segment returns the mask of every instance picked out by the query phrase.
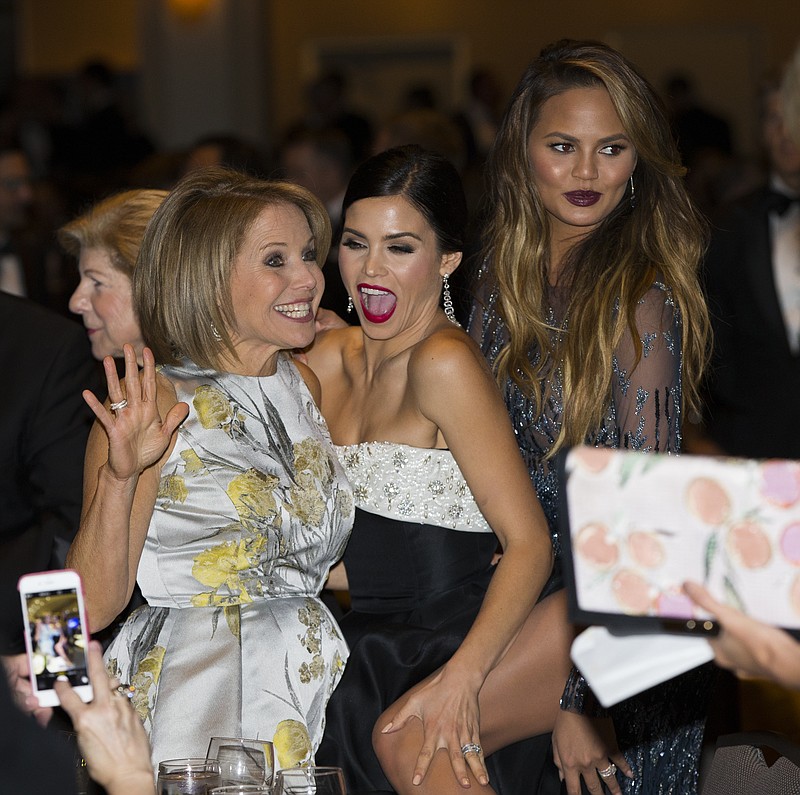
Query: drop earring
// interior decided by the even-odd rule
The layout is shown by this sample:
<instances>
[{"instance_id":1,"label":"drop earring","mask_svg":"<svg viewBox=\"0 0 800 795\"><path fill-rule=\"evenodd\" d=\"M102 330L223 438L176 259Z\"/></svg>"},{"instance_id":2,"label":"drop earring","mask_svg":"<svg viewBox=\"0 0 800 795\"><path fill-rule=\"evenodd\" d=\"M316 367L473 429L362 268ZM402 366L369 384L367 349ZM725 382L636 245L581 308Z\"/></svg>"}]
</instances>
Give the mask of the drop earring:
<instances>
[{"instance_id":1,"label":"drop earring","mask_svg":"<svg viewBox=\"0 0 800 795\"><path fill-rule=\"evenodd\" d=\"M354 308L354 305L353 300L351 296L348 296L348 301L346 309L347 314L351 314Z\"/></svg>"},{"instance_id":2,"label":"drop earring","mask_svg":"<svg viewBox=\"0 0 800 795\"><path fill-rule=\"evenodd\" d=\"M631 174L630 179L630 190L631 188L630 197L630 205L631 209L635 209L637 202L635 192L634 182L633 178L633 174Z\"/></svg>"},{"instance_id":3,"label":"drop earring","mask_svg":"<svg viewBox=\"0 0 800 795\"><path fill-rule=\"evenodd\" d=\"M212 322L210 326L212 337L217 341L221 341L222 337L220 333L214 323Z\"/></svg>"},{"instance_id":4,"label":"drop earring","mask_svg":"<svg viewBox=\"0 0 800 795\"><path fill-rule=\"evenodd\" d=\"M455 315L449 283L449 273L442 274L443 290L443 303L445 315L449 321L457 326L461 326Z\"/></svg>"}]
</instances>

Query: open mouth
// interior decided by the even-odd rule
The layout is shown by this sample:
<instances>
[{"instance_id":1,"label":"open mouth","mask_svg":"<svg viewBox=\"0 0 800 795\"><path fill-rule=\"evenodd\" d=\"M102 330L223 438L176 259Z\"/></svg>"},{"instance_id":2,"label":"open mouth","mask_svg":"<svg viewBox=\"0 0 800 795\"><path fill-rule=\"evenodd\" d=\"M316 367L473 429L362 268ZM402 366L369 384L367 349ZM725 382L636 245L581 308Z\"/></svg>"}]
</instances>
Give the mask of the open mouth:
<instances>
[{"instance_id":1,"label":"open mouth","mask_svg":"<svg viewBox=\"0 0 800 795\"><path fill-rule=\"evenodd\" d=\"M294 320L304 321L313 316L312 311L312 307L310 302L299 302L275 306L274 309L288 318Z\"/></svg>"},{"instance_id":2,"label":"open mouth","mask_svg":"<svg viewBox=\"0 0 800 795\"><path fill-rule=\"evenodd\" d=\"M389 290L365 284L358 284L358 290L361 306L366 320L372 323L384 323L393 315L397 305L397 296Z\"/></svg>"}]
</instances>

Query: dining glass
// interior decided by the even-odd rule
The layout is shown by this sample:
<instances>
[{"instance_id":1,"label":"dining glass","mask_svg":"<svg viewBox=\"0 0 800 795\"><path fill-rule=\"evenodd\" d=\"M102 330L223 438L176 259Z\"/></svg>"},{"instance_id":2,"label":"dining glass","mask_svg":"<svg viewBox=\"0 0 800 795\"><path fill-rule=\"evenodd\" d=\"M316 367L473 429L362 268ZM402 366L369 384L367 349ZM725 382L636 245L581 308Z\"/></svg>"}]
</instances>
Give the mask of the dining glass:
<instances>
[{"instance_id":1,"label":"dining glass","mask_svg":"<svg viewBox=\"0 0 800 795\"><path fill-rule=\"evenodd\" d=\"M241 783L239 784L224 785L212 789L210 795L271 795L272 789L270 785L266 784L257 785L253 784L245 784Z\"/></svg>"},{"instance_id":2,"label":"dining glass","mask_svg":"<svg viewBox=\"0 0 800 795\"><path fill-rule=\"evenodd\" d=\"M221 785L220 770L219 762L215 759L201 758L166 759L158 764L157 795L209 795L211 789Z\"/></svg>"},{"instance_id":3,"label":"dining glass","mask_svg":"<svg viewBox=\"0 0 800 795\"><path fill-rule=\"evenodd\" d=\"M223 737L211 737L206 757L216 759L220 762L221 784L249 783L254 784L272 784L274 768L272 743L263 740Z\"/></svg>"},{"instance_id":4,"label":"dining glass","mask_svg":"<svg viewBox=\"0 0 800 795\"><path fill-rule=\"evenodd\" d=\"M277 772L273 795L346 795L343 773L341 769L336 767L309 766L311 767L283 769Z\"/></svg>"}]
</instances>

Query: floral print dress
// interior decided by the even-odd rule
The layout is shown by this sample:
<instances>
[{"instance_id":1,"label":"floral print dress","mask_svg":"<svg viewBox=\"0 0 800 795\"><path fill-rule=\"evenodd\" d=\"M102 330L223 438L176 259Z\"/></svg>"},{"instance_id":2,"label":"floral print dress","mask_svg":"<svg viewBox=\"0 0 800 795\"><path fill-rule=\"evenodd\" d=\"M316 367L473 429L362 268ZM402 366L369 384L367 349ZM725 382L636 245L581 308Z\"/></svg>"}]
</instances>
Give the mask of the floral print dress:
<instances>
[{"instance_id":1,"label":"floral print dress","mask_svg":"<svg viewBox=\"0 0 800 795\"><path fill-rule=\"evenodd\" d=\"M191 409L162 472L160 487L136 577L147 604L132 614L105 654L109 671L135 687L133 702L150 736L154 763L167 758L204 756L211 736L259 738L275 742L276 766L285 767L310 762L323 733L325 706L342 673L348 653L337 624L318 597L331 565L341 557L354 518L352 491L331 447L328 430L299 372L289 359L281 357L274 376L252 377L203 371L188 361L161 370Z\"/></svg>"}]
</instances>

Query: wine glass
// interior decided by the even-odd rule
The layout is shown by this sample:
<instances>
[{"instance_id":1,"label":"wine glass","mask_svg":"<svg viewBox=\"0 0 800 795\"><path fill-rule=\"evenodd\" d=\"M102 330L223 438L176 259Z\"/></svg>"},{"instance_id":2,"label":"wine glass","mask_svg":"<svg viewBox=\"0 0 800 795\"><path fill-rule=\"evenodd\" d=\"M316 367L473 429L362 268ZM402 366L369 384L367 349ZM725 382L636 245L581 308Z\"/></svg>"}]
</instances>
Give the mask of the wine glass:
<instances>
[{"instance_id":1,"label":"wine glass","mask_svg":"<svg viewBox=\"0 0 800 795\"><path fill-rule=\"evenodd\" d=\"M198 758L184 758L161 761L158 766L157 791L159 795L208 795L211 789L221 784L219 763L216 759Z\"/></svg>"},{"instance_id":2,"label":"wine glass","mask_svg":"<svg viewBox=\"0 0 800 795\"><path fill-rule=\"evenodd\" d=\"M273 745L267 741L243 738L211 737L206 757L218 759L220 766L222 784L271 784L273 776Z\"/></svg>"},{"instance_id":3,"label":"wine glass","mask_svg":"<svg viewBox=\"0 0 800 795\"><path fill-rule=\"evenodd\" d=\"M341 769L336 767L308 766L310 767L284 769L277 772L273 795L346 795L343 773Z\"/></svg>"}]
</instances>

